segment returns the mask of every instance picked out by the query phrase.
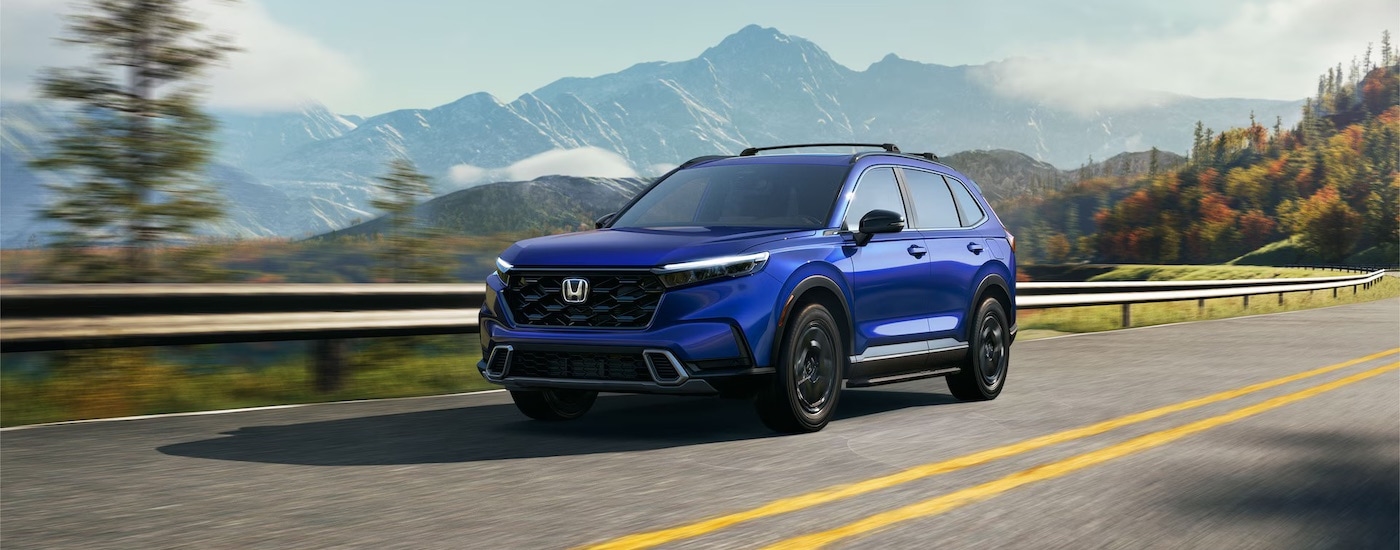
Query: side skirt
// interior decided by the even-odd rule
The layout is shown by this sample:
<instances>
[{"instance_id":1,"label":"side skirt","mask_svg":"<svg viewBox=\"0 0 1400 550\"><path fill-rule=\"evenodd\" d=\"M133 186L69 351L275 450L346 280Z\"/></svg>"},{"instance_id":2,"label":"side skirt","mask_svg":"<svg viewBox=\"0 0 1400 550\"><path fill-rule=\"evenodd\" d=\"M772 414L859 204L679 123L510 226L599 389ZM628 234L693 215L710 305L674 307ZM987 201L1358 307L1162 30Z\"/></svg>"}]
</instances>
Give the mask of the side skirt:
<instances>
[{"instance_id":1,"label":"side skirt","mask_svg":"<svg viewBox=\"0 0 1400 550\"><path fill-rule=\"evenodd\" d=\"M858 388L876 386L944 376L958 372L960 367L945 367L937 369L897 375L873 378L861 379L850 379L845 382L845 388Z\"/></svg>"}]
</instances>

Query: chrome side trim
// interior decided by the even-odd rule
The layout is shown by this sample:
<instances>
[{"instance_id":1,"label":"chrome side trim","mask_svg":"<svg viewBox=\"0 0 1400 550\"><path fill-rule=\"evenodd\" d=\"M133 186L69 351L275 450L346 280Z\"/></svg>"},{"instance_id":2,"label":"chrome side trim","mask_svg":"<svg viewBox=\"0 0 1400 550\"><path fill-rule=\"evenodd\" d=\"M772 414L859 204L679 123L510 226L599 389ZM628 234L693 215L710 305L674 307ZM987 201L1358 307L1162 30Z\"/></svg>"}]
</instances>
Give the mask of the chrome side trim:
<instances>
[{"instance_id":1,"label":"chrome side trim","mask_svg":"<svg viewBox=\"0 0 1400 550\"><path fill-rule=\"evenodd\" d=\"M937 339L915 342L867 347L865 354L850 356L850 363L858 363L868 361L891 359L947 351L954 351L967 348L968 344L952 338Z\"/></svg>"},{"instance_id":2,"label":"chrome side trim","mask_svg":"<svg viewBox=\"0 0 1400 550\"><path fill-rule=\"evenodd\" d=\"M652 377L658 384L667 385L679 385L685 383L690 377L682 364L672 353L667 350L661 349L643 349L642 354L645 362ZM658 354L663 355L678 374L678 378L672 379L662 379L659 374L651 357L650 354Z\"/></svg>"}]
</instances>

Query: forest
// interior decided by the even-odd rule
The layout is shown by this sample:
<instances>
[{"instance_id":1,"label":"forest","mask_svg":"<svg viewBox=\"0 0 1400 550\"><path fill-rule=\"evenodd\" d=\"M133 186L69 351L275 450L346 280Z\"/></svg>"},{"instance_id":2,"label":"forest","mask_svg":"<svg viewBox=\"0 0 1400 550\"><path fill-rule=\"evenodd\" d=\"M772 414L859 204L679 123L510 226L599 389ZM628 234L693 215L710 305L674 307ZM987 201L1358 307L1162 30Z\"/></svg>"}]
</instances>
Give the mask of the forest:
<instances>
[{"instance_id":1,"label":"forest","mask_svg":"<svg viewBox=\"0 0 1400 550\"><path fill-rule=\"evenodd\" d=\"M1009 199L999 206L999 213L1024 244L1019 259L1024 263L1054 263L1075 262L1201 264L1230 262L1273 265L1313 263L1395 264L1397 259L1397 205L1400 201L1400 172L1396 169L1400 147L1400 67L1388 33L1382 37L1378 65L1370 48L1345 67L1340 63L1319 78L1317 94L1305 101L1300 124L1290 128L1251 119L1245 126L1217 131L1198 124L1187 164L1136 176L1114 173L1108 165L1098 173L1081 171L1080 180L1052 192Z\"/></svg>"}]
</instances>

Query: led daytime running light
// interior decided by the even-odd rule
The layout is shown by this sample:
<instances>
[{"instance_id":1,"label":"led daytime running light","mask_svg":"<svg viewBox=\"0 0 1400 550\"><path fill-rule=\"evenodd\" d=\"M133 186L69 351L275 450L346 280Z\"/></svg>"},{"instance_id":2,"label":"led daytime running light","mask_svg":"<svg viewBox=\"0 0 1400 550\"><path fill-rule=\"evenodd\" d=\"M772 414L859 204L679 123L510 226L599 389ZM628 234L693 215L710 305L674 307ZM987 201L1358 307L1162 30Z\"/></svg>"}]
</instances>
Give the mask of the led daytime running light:
<instances>
[{"instance_id":1,"label":"led daytime running light","mask_svg":"<svg viewBox=\"0 0 1400 550\"><path fill-rule=\"evenodd\" d=\"M723 277L733 277L747 275L761 270L770 256L768 251L756 254L737 256L730 256L666 265L655 270L663 284L668 287L675 287Z\"/></svg>"}]
</instances>

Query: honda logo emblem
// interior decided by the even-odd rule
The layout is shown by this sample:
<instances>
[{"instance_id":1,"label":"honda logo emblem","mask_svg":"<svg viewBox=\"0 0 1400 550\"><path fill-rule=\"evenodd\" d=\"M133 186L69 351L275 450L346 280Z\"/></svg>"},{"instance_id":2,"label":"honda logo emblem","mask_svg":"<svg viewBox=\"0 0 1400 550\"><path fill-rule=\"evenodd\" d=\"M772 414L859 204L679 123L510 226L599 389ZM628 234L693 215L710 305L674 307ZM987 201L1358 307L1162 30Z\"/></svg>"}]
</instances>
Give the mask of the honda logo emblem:
<instances>
[{"instance_id":1,"label":"honda logo emblem","mask_svg":"<svg viewBox=\"0 0 1400 550\"><path fill-rule=\"evenodd\" d=\"M566 303L578 304L583 303L587 300L589 293L589 283L587 279L581 278L567 278L562 281L562 294L563 298Z\"/></svg>"}]
</instances>

